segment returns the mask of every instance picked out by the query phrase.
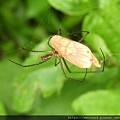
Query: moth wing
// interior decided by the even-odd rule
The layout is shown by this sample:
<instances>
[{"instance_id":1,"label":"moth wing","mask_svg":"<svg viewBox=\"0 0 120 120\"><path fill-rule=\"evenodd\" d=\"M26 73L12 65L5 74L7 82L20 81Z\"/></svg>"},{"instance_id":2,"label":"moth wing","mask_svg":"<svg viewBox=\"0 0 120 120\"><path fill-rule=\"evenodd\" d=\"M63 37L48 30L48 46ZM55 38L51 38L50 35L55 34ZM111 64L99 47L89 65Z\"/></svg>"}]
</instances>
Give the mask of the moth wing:
<instances>
[{"instance_id":1,"label":"moth wing","mask_svg":"<svg viewBox=\"0 0 120 120\"><path fill-rule=\"evenodd\" d=\"M92 64L91 58L92 58L91 54L89 53L91 53L90 49L86 46L84 46L84 45L80 43L74 42L74 45L77 47L72 47L70 44L67 48L67 51L69 51L67 55L66 53L66 56L63 57L73 64L81 68L90 68ZM70 49L72 49L71 53L70 50Z\"/></svg>"},{"instance_id":2,"label":"moth wing","mask_svg":"<svg viewBox=\"0 0 120 120\"><path fill-rule=\"evenodd\" d=\"M96 58L92 53L90 49L86 46L80 43L73 41L67 46L66 52L65 56L63 53L63 57L73 64L81 68L90 68L92 64L97 67L100 67L101 66Z\"/></svg>"},{"instance_id":3,"label":"moth wing","mask_svg":"<svg viewBox=\"0 0 120 120\"><path fill-rule=\"evenodd\" d=\"M61 56L73 64L81 68L90 68L92 64L97 67L101 67L101 66L96 58L92 53L90 49L86 46L78 42L76 42L72 40L70 40L66 38L64 38L58 35L53 36L50 40L50 41L53 47L59 54Z\"/></svg>"}]
</instances>

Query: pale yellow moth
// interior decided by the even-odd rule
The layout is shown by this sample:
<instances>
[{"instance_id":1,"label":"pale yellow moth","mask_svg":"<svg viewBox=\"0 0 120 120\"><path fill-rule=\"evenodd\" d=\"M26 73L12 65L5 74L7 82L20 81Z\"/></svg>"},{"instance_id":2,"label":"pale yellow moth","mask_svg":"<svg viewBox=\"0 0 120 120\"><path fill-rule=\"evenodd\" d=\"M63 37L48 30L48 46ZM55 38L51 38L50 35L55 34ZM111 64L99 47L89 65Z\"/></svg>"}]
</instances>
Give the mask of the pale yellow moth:
<instances>
[{"instance_id":1,"label":"pale yellow moth","mask_svg":"<svg viewBox=\"0 0 120 120\"><path fill-rule=\"evenodd\" d=\"M50 40L50 44L51 43L53 47L59 54L61 56L67 60L71 63L81 68L90 68L92 64L93 65L96 67L101 67L101 66L98 61L96 57L92 54L91 50L86 46L78 42L72 40L66 39L68 38L63 38L63 37L59 35L57 35L53 36Z\"/></svg>"}]
</instances>

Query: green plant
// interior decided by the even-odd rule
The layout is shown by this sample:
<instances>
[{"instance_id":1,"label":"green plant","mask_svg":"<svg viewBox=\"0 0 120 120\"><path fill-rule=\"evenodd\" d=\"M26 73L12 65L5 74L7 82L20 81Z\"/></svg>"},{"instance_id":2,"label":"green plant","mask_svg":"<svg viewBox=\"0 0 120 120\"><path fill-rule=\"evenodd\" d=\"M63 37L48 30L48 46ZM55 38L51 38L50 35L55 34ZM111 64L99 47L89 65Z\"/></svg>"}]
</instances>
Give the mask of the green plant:
<instances>
[{"instance_id":1,"label":"green plant","mask_svg":"<svg viewBox=\"0 0 120 120\"><path fill-rule=\"evenodd\" d=\"M119 91L120 86L119 77L120 79L119 71L120 57L119 52L120 44L119 40L120 38L119 33L120 35L119 27L120 29L119 5L118 0L110 1L112 0L98 0L94 1L90 0L53 0L44 1L36 0L35 1L29 0L25 1L17 0L10 0L6 1L1 1L0 14L1 17L0 22L0 28L1 44L0 48L1 52L0 73L0 101L1 99L0 108L0 114L29 114L50 115L63 114L72 115L105 114L105 115L112 114L120 114L119 109L120 107L118 102L120 98ZM47 46L47 42L50 36L56 34L59 28L62 28L62 36L69 37L65 34L69 32L74 34L86 29L90 33L85 39L84 43L89 46L95 55L100 59L102 59L100 49L101 47L107 57L111 54L114 54L106 60L106 64L104 73L90 74L89 73L84 83L80 83L73 81L66 80L63 76L59 65L56 67L54 67L54 60L51 60L41 65L33 67L27 68L21 68L21 67L9 62L8 57L18 62L25 64L30 64L38 62L40 57L44 53L40 54L36 53L31 53L26 56L24 56L28 53L21 50L21 46L36 50L51 50Z\"/></svg>"}]
</instances>

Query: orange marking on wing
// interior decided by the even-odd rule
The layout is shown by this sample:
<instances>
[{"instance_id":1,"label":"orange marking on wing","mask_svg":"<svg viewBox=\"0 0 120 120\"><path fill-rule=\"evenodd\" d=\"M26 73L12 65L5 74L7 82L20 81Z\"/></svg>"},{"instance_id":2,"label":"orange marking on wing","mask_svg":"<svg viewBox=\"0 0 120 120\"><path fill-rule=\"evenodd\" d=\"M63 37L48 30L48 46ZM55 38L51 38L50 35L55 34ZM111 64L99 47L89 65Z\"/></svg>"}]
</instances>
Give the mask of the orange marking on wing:
<instances>
[{"instance_id":1,"label":"orange marking on wing","mask_svg":"<svg viewBox=\"0 0 120 120\"><path fill-rule=\"evenodd\" d=\"M71 63L81 68L90 68L92 64L93 65L96 67L101 67L101 66L98 61L96 57L92 54L91 50L86 46L78 42L76 42L72 40L70 40L66 38L64 38L59 35L57 35L53 36L50 40L50 41L53 47L59 54L61 56L67 60Z\"/></svg>"}]
</instances>

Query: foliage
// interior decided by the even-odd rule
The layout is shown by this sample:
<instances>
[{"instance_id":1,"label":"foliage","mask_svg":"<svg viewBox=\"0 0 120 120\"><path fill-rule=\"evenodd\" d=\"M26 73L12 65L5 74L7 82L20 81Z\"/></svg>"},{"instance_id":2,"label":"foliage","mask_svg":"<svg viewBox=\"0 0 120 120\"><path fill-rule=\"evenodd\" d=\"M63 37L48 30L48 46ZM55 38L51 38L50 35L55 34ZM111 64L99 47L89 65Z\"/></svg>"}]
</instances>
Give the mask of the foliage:
<instances>
[{"instance_id":1,"label":"foliage","mask_svg":"<svg viewBox=\"0 0 120 120\"><path fill-rule=\"evenodd\" d=\"M119 110L120 106L119 104L120 96L119 92L120 90L120 84L119 80L120 76L119 72L120 70L120 55L119 51L120 45L119 38L120 30L119 0L79 0L47 0L33 0L35 1L29 0L24 1L20 0L11 0L3 1L1 0L0 9L0 24L0 43L0 60L1 58L0 67L0 86L0 114L10 114L51 115L88 115L92 114L107 115L111 114L116 115L120 114ZM77 34L81 35L80 30L86 30L90 32L83 42L91 49L98 59L103 59L99 48L101 48L106 56L106 62L105 71L102 73L92 74L88 74L86 80L82 83L65 79L63 75L59 64L56 68L54 65L54 58L38 66L31 67L27 68L23 68L12 63L8 60L9 58L22 64L31 64L39 62L41 56L47 53L36 53L24 51L20 48L22 46L28 49L41 50L51 50L47 45L50 36L55 35L60 27L62 30L62 36L68 37L68 34L73 35ZM83 75L79 75L81 80ZM72 77L76 77L74 74Z\"/></svg>"}]
</instances>

